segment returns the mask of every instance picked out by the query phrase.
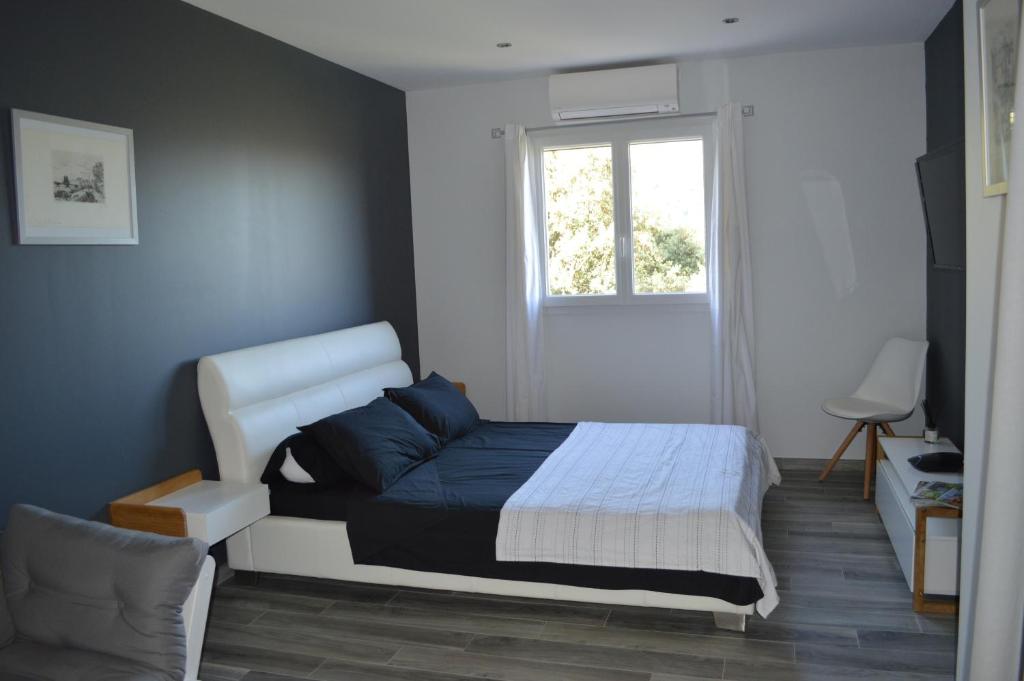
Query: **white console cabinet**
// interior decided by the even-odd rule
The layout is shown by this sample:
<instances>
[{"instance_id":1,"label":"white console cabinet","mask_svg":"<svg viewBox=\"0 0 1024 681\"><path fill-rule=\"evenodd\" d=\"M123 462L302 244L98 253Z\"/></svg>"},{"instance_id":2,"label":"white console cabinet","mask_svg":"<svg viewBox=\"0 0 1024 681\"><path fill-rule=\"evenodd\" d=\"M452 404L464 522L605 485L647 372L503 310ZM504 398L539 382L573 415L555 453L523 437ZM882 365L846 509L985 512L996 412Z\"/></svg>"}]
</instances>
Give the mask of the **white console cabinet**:
<instances>
[{"instance_id":1,"label":"white console cabinet","mask_svg":"<svg viewBox=\"0 0 1024 681\"><path fill-rule=\"evenodd\" d=\"M910 498L919 481L962 482L962 474L925 473L914 469L908 462L909 457L935 451L946 451L957 448L946 439L935 445L926 444L921 438L893 437L880 437L879 444L886 458L879 461L876 488L876 504L908 585L915 594L915 609L921 601L926 606L924 595L955 596L959 590L959 554L961 523L960 517L926 517L925 512L940 515L959 515L951 509L928 509L920 513ZM919 589L915 587L915 576L922 581ZM940 610L924 606L923 611L935 612ZM941 607L942 611L952 610L951 606ZM924 545L923 557L917 548ZM919 528L919 520L927 525Z\"/></svg>"}]
</instances>

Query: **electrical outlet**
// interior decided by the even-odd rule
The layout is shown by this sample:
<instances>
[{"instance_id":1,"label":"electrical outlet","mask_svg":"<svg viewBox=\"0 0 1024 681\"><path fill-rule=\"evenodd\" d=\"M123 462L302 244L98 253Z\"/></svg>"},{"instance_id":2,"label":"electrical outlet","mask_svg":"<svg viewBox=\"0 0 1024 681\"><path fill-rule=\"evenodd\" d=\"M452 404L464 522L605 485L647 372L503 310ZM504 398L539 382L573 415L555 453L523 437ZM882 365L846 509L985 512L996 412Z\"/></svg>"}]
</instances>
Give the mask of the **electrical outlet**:
<instances>
[{"instance_id":1,"label":"electrical outlet","mask_svg":"<svg viewBox=\"0 0 1024 681\"><path fill-rule=\"evenodd\" d=\"M505 136L505 132L503 128L491 128L491 139L500 139Z\"/></svg>"},{"instance_id":2,"label":"electrical outlet","mask_svg":"<svg viewBox=\"0 0 1024 681\"><path fill-rule=\"evenodd\" d=\"M754 105L742 105L742 115L745 117L752 117L755 115L754 110Z\"/></svg>"}]
</instances>

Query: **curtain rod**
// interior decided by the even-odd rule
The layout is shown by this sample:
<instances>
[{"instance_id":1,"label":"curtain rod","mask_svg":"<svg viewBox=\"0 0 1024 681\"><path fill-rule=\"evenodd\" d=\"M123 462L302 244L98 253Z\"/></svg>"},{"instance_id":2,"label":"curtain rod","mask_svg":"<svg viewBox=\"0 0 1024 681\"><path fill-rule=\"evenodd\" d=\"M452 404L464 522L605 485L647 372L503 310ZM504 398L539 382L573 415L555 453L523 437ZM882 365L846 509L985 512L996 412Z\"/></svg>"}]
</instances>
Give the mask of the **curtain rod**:
<instances>
[{"instance_id":1,"label":"curtain rod","mask_svg":"<svg viewBox=\"0 0 1024 681\"><path fill-rule=\"evenodd\" d=\"M546 126L530 127L526 128L526 133L567 128L573 128L612 123L620 121L633 120L654 120L716 116L718 112L712 111L706 112L684 113L677 114L657 115L654 116L646 115L629 116L610 120L606 119L597 121L590 121L577 123L569 122Z\"/></svg>"}]
</instances>

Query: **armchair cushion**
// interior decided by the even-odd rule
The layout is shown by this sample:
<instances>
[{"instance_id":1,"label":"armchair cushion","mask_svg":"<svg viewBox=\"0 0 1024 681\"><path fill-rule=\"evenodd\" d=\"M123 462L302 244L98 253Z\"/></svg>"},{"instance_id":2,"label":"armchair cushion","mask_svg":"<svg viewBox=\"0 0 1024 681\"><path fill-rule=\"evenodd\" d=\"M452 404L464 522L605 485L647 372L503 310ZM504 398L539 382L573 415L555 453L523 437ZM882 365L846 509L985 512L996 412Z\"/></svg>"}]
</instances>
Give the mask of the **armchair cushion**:
<instances>
[{"instance_id":1,"label":"armchair cushion","mask_svg":"<svg viewBox=\"0 0 1024 681\"><path fill-rule=\"evenodd\" d=\"M103 654L67 648L59 648L33 642L26 639L19 639L13 644L0 650L0 678L4 681L161 681L165 676L143 664Z\"/></svg>"},{"instance_id":2,"label":"armchair cushion","mask_svg":"<svg viewBox=\"0 0 1024 681\"><path fill-rule=\"evenodd\" d=\"M196 539L174 538L127 530L64 516L31 506L17 505L11 510L0 550L0 568L4 574L7 603L20 646L23 639L45 646L76 649L118 658L132 669L149 669L160 680L182 679L185 670L186 646L182 607L196 581L207 550L204 544Z\"/></svg>"}]
</instances>

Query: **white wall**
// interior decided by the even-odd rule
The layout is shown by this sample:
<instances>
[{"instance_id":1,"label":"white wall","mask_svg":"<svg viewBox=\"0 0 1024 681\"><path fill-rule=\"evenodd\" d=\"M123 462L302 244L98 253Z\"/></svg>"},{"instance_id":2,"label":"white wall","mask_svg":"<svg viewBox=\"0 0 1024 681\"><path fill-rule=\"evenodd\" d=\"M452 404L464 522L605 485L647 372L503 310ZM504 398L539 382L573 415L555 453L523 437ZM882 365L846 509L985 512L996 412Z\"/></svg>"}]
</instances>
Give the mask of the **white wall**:
<instances>
[{"instance_id":1,"label":"white wall","mask_svg":"<svg viewBox=\"0 0 1024 681\"><path fill-rule=\"evenodd\" d=\"M977 0L964 0L964 15L966 192L967 255L966 262L966 336L964 513L961 552L961 613L958 664L958 678L985 679L984 660L970 661L968 653L974 621L973 598L979 519L978 512L987 451L998 261L1001 227L1005 201L1003 197L984 198L982 194L982 154Z\"/></svg>"},{"instance_id":2,"label":"white wall","mask_svg":"<svg viewBox=\"0 0 1024 681\"><path fill-rule=\"evenodd\" d=\"M681 63L681 96L684 112L708 111L731 99L756 106L756 117L746 119L747 175L754 273L758 387L762 430L777 457L829 457L848 426L819 412L821 399L851 393L886 338L897 335L925 337L925 238L913 162L925 150L923 46L917 44L835 50ZM490 129L515 121L530 126L550 125L544 78L410 92L407 97L421 365L469 383L470 395L485 417L502 418L505 413L505 272L503 143L490 139ZM546 326L549 412L552 419L706 421L709 413L709 319L706 310L655 307L549 314ZM862 456L862 444L851 455Z\"/></svg>"}]
</instances>

